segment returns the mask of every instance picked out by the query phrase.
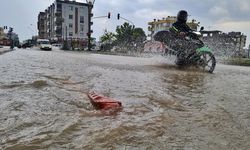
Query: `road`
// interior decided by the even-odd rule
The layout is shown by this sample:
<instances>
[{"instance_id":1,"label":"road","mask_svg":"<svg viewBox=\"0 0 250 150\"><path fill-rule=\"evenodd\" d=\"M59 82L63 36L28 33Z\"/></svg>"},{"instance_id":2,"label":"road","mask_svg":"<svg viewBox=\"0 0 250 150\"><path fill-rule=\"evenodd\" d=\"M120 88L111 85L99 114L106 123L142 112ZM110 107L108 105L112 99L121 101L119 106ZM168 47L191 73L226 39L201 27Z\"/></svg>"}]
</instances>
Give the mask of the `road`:
<instances>
[{"instance_id":1,"label":"road","mask_svg":"<svg viewBox=\"0 0 250 150\"><path fill-rule=\"evenodd\" d=\"M115 56L61 51L57 50L49 51L43 51L30 49L24 50L20 49L0 55L0 133L0 149L12 150L23 149L119 149L139 150L144 149L185 149L222 150L237 149L248 150L250 145L250 68L218 64L214 74L205 73L192 69L181 69L170 63L165 58L158 56L150 58ZM93 90L122 102L123 109L117 112L104 112L93 108L87 95L88 92Z\"/></svg>"},{"instance_id":2,"label":"road","mask_svg":"<svg viewBox=\"0 0 250 150\"><path fill-rule=\"evenodd\" d=\"M12 51L10 48L10 47L5 46L3 47L2 48L0 44L0 55L4 54L4 53Z\"/></svg>"}]
</instances>

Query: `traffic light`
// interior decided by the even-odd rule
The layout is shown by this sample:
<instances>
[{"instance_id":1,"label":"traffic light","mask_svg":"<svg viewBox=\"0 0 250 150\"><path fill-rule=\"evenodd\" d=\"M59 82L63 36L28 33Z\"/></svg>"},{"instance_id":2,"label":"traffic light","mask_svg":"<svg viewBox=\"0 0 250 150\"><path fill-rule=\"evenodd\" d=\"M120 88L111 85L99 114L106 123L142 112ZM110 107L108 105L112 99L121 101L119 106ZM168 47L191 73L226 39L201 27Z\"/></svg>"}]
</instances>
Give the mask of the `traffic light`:
<instances>
[{"instance_id":1,"label":"traffic light","mask_svg":"<svg viewBox=\"0 0 250 150\"><path fill-rule=\"evenodd\" d=\"M108 11L108 19L110 19L111 15L110 11L109 13Z\"/></svg>"},{"instance_id":2,"label":"traffic light","mask_svg":"<svg viewBox=\"0 0 250 150\"><path fill-rule=\"evenodd\" d=\"M120 14L118 12L117 17L118 21L120 18Z\"/></svg>"},{"instance_id":3,"label":"traffic light","mask_svg":"<svg viewBox=\"0 0 250 150\"><path fill-rule=\"evenodd\" d=\"M9 29L9 32L13 32L13 28L11 26Z\"/></svg>"}]
</instances>

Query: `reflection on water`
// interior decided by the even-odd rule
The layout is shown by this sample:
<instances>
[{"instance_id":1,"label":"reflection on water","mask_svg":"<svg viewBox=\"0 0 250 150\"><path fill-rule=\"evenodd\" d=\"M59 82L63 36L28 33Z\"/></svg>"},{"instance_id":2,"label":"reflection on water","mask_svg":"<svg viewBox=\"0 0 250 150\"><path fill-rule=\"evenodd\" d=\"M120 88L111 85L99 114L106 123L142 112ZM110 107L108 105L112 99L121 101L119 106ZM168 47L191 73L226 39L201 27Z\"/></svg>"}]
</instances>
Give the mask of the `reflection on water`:
<instances>
[{"instance_id":1,"label":"reflection on water","mask_svg":"<svg viewBox=\"0 0 250 150\"><path fill-rule=\"evenodd\" d=\"M119 149L246 149L250 147L250 125L249 80L250 69L245 67L231 67L219 65L214 74L208 74L192 69L180 69L175 66L149 59L122 57L118 56L90 55L54 51L47 53L43 51L27 50L19 50L6 54L0 61L0 108L0 149ZM88 99L87 94L90 90L95 90L120 101L123 103L123 109L115 112L104 112L95 110Z\"/></svg>"},{"instance_id":2,"label":"reflection on water","mask_svg":"<svg viewBox=\"0 0 250 150\"><path fill-rule=\"evenodd\" d=\"M168 86L169 90L173 92L174 94L176 90L182 91L180 90L182 90L186 92L191 92L196 91L203 88L203 86L205 83L205 81L204 80L207 74L206 73L194 72L181 72L177 74L164 74L163 78L163 82L169 83L168 84ZM183 93L186 94L188 93Z\"/></svg>"}]
</instances>

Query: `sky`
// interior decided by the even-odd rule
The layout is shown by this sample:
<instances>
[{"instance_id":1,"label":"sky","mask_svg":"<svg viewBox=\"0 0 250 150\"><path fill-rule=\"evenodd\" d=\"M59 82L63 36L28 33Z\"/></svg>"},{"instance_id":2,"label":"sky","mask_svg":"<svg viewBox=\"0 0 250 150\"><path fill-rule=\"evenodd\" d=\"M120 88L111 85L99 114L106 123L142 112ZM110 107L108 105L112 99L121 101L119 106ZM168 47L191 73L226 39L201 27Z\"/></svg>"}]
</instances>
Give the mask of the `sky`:
<instances>
[{"instance_id":1,"label":"sky","mask_svg":"<svg viewBox=\"0 0 250 150\"><path fill-rule=\"evenodd\" d=\"M143 28L146 34L150 33L147 31L148 23L154 19L161 19L168 16L173 16L177 14L179 10L187 10L190 16L189 17L190 20L194 19L201 23L201 26L205 26L205 30L220 30L224 32L236 31L244 33L247 37L247 48L250 43L250 0L95 0L93 11L94 17L106 15L110 12L112 17L109 19L105 18L93 19L94 24L92 28L94 32L92 36L98 39L103 34L105 30L112 32L115 32L116 26L124 24L124 19L117 20L117 14L120 13L121 17L128 19L136 25L134 26ZM48 6L54 2L54 0L1 0L0 9L0 26L5 26L5 25L13 27L15 32L19 35L20 40L24 40L29 38L33 35L37 35L37 17L40 11L44 11ZM76 0L76 1L85 3L85 0Z\"/></svg>"}]
</instances>

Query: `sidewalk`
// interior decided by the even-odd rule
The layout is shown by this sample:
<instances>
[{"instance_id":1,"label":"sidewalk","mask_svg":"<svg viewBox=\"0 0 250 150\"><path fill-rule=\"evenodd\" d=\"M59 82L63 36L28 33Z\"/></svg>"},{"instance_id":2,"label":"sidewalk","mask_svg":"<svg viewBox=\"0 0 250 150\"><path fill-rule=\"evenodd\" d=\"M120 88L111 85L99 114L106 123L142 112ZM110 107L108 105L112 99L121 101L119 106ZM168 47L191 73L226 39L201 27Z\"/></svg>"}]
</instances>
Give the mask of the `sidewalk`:
<instances>
[{"instance_id":1,"label":"sidewalk","mask_svg":"<svg viewBox=\"0 0 250 150\"><path fill-rule=\"evenodd\" d=\"M10 49L10 47L3 46L5 47L1 48L0 49L0 55L1 55L7 52L14 51Z\"/></svg>"}]
</instances>

